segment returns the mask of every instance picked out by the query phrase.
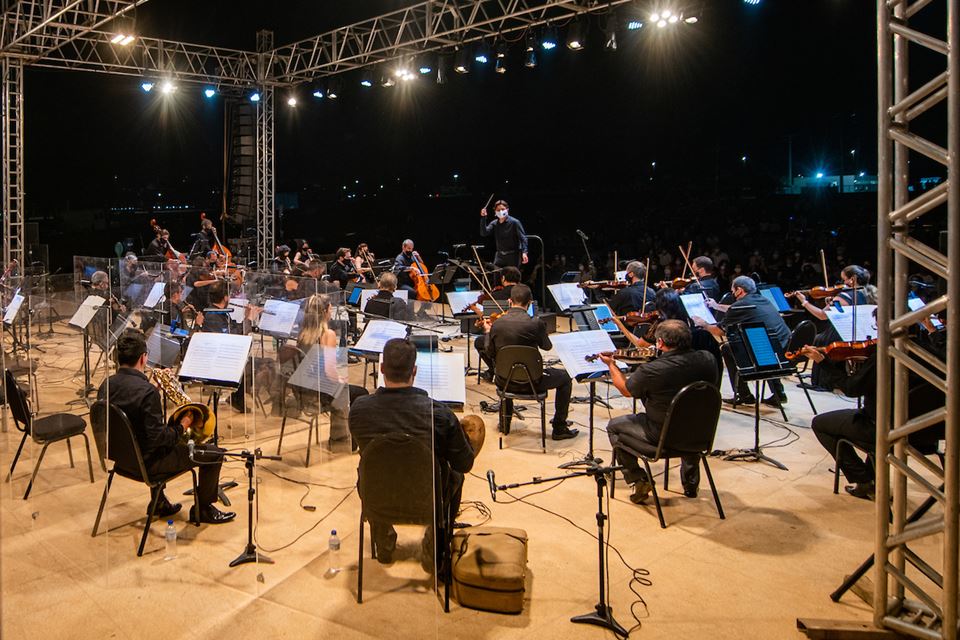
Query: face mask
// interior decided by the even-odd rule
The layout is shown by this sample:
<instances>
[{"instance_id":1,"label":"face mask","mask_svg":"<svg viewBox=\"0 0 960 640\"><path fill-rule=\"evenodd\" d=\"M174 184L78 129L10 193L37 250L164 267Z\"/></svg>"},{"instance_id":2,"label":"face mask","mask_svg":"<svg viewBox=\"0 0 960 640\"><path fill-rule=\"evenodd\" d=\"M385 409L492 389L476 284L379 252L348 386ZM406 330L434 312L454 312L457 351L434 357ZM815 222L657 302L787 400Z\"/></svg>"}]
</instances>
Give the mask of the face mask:
<instances>
[{"instance_id":1,"label":"face mask","mask_svg":"<svg viewBox=\"0 0 960 640\"><path fill-rule=\"evenodd\" d=\"M500 211L494 212L497 217L497 218L501 219L505 218L508 214L508 211L509 210L505 209Z\"/></svg>"}]
</instances>

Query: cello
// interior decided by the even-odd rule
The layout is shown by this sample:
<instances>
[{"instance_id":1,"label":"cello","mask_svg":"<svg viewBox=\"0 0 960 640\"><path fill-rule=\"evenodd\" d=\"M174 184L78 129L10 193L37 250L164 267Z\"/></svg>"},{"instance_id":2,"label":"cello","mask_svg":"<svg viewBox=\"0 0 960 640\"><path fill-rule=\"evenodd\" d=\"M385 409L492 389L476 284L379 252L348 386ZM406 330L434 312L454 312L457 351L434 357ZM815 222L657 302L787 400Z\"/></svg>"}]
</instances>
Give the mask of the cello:
<instances>
[{"instance_id":1,"label":"cello","mask_svg":"<svg viewBox=\"0 0 960 640\"><path fill-rule=\"evenodd\" d=\"M439 289L434 285L429 282L429 271L423 262L418 252L413 251L413 264L410 271L411 276L417 295L417 300L434 302L440 297Z\"/></svg>"}]
</instances>

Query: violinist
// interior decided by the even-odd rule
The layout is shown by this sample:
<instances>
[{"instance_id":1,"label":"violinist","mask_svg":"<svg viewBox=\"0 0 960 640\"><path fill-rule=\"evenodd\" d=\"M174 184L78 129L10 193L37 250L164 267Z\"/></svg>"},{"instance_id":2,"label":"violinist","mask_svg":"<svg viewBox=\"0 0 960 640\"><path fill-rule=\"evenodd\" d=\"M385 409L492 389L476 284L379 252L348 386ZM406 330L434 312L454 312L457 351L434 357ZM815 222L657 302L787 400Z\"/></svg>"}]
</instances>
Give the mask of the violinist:
<instances>
[{"instance_id":1,"label":"violinist","mask_svg":"<svg viewBox=\"0 0 960 640\"><path fill-rule=\"evenodd\" d=\"M185 284L193 289L188 296L187 302L197 309L203 309L207 307L209 302L208 291L209 287L219 282L217 278L213 275L212 270L205 259L201 257L196 257L193 262L193 265L186 275Z\"/></svg>"},{"instance_id":2,"label":"violinist","mask_svg":"<svg viewBox=\"0 0 960 640\"><path fill-rule=\"evenodd\" d=\"M494 265L498 267L513 266L518 267L522 264L528 264L528 242L522 223L517 219L509 215L509 204L504 200L498 200L494 205L495 220L489 223L485 222L488 214L486 207L481 210L481 236L486 237L493 235L496 243L496 253L494 261Z\"/></svg>"},{"instance_id":3,"label":"violinist","mask_svg":"<svg viewBox=\"0 0 960 640\"><path fill-rule=\"evenodd\" d=\"M373 283L377 281L373 267L374 267L376 257L369 249L367 243L360 243L353 254L353 258L357 272L363 275L366 282Z\"/></svg>"},{"instance_id":4,"label":"violinist","mask_svg":"<svg viewBox=\"0 0 960 640\"><path fill-rule=\"evenodd\" d=\"M183 302L182 297L182 288L179 284L169 282L164 285L164 294L169 306L169 310L170 326L178 328L185 328L186 324L184 315L184 311L191 310L195 311L192 306ZM197 313L194 319L197 327L201 327L203 323L203 316Z\"/></svg>"},{"instance_id":5,"label":"violinist","mask_svg":"<svg viewBox=\"0 0 960 640\"><path fill-rule=\"evenodd\" d=\"M645 500L652 488L652 480L640 467L636 458L617 446L621 444L632 449L656 447L660 439L660 431L673 398L682 388L699 380L718 385L719 379L713 358L709 353L692 349L691 333L687 324L680 320L673 319L661 321L656 330L655 342L661 356L652 362L640 364L628 379L611 356L601 355L601 360L608 365L612 383L624 396L639 398L644 405L645 413L616 417L607 424L607 433L619 464L624 465L624 479L633 486L632 502L639 504ZM700 461L699 454L681 457L681 479L685 496L692 499L697 496L700 476L699 467Z\"/></svg>"},{"instance_id":6,"label":"violinist","mask_svg":"<svg viewBox=\"0 0 960 640\"><path fill-rule=\"evenodd\" d=\"M395 259L392 271L397 277L398 282L397 287L402 290L407 290L416 298L416 292L411 275L412 270L416 268L414 265L416 253L414 249L414 242L410 239L406 239L402 244L402 249Z\"/></svg>"},{"instance_id":7,"label":"violinist","mask_svg":"<svg viewBox=\"0 0 960 640\"><path fill-rule=\"evenodd\" d=\"M341 289L346 289L347 285L350 281L356 281L358 276L356 272L350 249L346 247L342 247L337 250L335 259L330 268L330 280L338 283Z\"/></svg>"},{"instance_id":8,"label":"violinist","mask_svg":"<svg viewBox=\"0 0 960 640\"><path fill-rule=\"evenodd\" d=\"M694 316L693 320L696 326L707 330L719 339L725 338L728 333L736 331L741 323L761 322L769 333L774 335L782 348L786 348L791 336L791 332L780 315L777 307L758 292L756 282L748 276L738 276L731 284L731 292L736 300L729 308L719 325L710 325L702 318ZM735 395L722 401L731 404L755 404L757 400L753 395L748 384L737 376L736 364L730 351L724 350L723 355ZM780 379L772 379L766 382L772 392L771 396L763 400L764 404L775 406L788 402Z\"/></svg>"},{"instance_id":9,"label":"violinist","mask_svg":"<svg viewBox=\"0 0 960 640\"><path fill-rule=\"evenodd\" d=\"M521 272L517 267L507 266L501 270L501 286L492 289L489 296L483 294L474 306L474 310L483 315L481 304L484 299L489 299L499 301L505 310L509 307L510 296L514 286L520 282ZM487 335L483 334L475 339L476 350L488 368L480 376L489 382L493 382L494 362L486 352Z\"/></svg>"},{"instance_id":10,"label":"violinist","mask_svg":"<svg viewBox=\"0 0 960 640\"><path fill-rule=\"evenodd\" d=\"M245 327L232 321L229 300L228 287L226 281L220 281L209 287L209 298L210 306L203 310L202 331L209 333L243 334ZM239 387L231 394L230 403L234 410L243 414L247 409L245 394L246 385L245 381L248 371L241 377ZM245 313L245 320L249 319L256 310L253 305L247 305Z\"/></svg>"},{"instance_id":11,"label":"violinist","mask_svg":"<svg viewBox=\"0 0 960 640\"><path fill-rule=\"evenodd\" d=\"M842 270L841 277L844 287L835 297L829 297L825 299L826 306L836 305L845 306L868 304L876 304L876 288L870 285L871 274L868 270L857 265L849 265ZM795 291L786 295L795 298L800 305L817 319L826 320L828 316L823 309L811 303L803 292Z\"/></svg>"},{"instance_id":12,"label":"violinist","mask_svg":"<svg viewBox=\"0 0 960 640\"><path fill-rule=\"evenodd\" d=\"M715 273L713 260L706 256L698 256L692 260L692 270L698 280L686 286L683 291L685 293L703 293L708 298L718 303L721 297L721 291Z\"/></svg>"},{"instance_id":13,"label":"violinist","mask_svg":"<svg viewBox=\"0 0 960 640\"><path fill-rule=\"evenodd\" d=\"M377 294L368 300L364 312L372 316L401 320L412 320L411 306L404 300L393 295L397 288L397 278L392 272L384 272L379 277Z\"/></svg>"},{"instance_id":14,"label":"violinist","mask_svg":"<svg viewBox=\"0 0 960 640\"><path fill-rule=\"evenodd\" d=\"M646 269L640 261L630 261L626 267L626 279L629 285L621 289L609 300L608 304L615 315L624 315L629 312L648 311L649 309L642 309L645 300L648 307L651 307L655 293L653 289L645 286Z\"/></svg>"}]
</instances>

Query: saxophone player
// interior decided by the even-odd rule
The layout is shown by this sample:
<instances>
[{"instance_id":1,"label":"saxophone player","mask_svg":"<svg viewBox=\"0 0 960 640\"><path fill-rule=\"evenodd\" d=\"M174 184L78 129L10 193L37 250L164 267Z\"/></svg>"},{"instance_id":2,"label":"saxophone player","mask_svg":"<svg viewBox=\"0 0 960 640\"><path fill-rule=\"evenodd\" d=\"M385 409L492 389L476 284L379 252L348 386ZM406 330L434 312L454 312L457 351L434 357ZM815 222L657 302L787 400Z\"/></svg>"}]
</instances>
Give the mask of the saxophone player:
<instances>
[{"instance_id":1,"label":"saxophone player","mask_svg":"<svg viewBox=\"0 0 960 640\"><path fill-rule=\"evenodd\" d=\"M191 509L191 520L212 524L227 523L235 518L235 513L219 511L213 504L217 498L223 449L210 445L196 445L192 461L187 446L182 440L185 429L190 428L197 417L189 411L174 424L166 424L163 419L160 393L148 380L144 372L147 359L147 348L143 333L138 330L126 330L116 342L116 351L119 369L98 388L98 399L107 400L125 413L131 424L149 474L170 475L198 466L198 494L199 514ZM171 503L163 493L151 497L158 501L154 514L160 518L168 518L181 510L181 503ZM128 470L134 474L139 470Z\"/></svg>"}]
</instances>

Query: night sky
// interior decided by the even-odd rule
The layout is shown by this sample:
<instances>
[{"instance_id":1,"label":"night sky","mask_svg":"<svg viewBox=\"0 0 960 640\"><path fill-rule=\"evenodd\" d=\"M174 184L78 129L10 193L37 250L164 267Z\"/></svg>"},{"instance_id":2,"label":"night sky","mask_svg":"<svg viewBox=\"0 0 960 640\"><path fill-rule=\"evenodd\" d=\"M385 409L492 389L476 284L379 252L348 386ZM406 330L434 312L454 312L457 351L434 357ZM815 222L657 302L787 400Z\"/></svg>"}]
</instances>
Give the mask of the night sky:
<instances>
[{"instance_id":1,"label":"night sky","mask_svg":"<svg viewBox=\"0 0 960 640\"><path fill-rule=\"evenodd\" d=\"M291 110L280 93L277 99L277 192L313 189L330 195L343 185L369 195L381 184L400 184L421 195L458 185L483 201L492 190L504 195L555 190L610 191L657 180L681 187L745 182L773 185L787 172L787 139L792 136L795 174L862 170L875 173L876 48L873 4L850 0L764 0L756 7L737 0L707 1L699 24L664 30L619 31L619 51L604 51L601 26L593 19L585 51L539 52L539 67L524 69L522 39L510 49L507 74L496 75L491 64L463 76L451 72L446 86L419 77L413 86L363 89L356 74L341 75L342 99L315 101L305 86L298 89L299 105ZM222 168L222 98L204 99L198 86L183 84L171 100L140 91L138 78L35 70L27 73L27 194L31 213L52 215L69 208L98 208L133 203L148 189L198 204L220 187ZM278 45L408 4L399 0L352 2L317 1L259 2L152 0L138 10L137 27L142 34L253 50L257 28L273 28ZM646 16L652 4L638 1L637 12Z\"/></svg>"}]
</instances>

